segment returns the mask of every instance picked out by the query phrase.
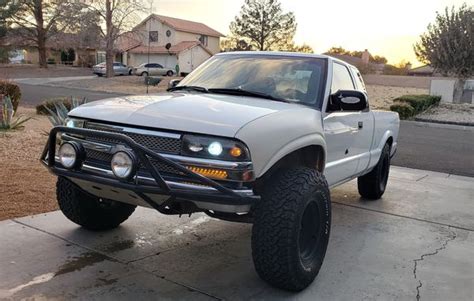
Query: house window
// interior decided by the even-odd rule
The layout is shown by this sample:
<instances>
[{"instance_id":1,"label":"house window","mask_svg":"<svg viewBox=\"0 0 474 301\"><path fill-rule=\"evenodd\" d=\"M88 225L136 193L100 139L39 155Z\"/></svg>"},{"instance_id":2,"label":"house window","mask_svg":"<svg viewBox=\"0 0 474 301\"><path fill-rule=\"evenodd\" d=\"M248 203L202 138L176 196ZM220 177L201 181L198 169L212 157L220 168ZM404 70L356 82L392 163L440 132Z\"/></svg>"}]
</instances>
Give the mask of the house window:
<instances>
[{"instance_id":1,"label":"house window","mask_svg":"<svg viewBox=\"0 0 474 301\"><path fill-rule=\"evenodd\" d=\"M158 42L158 31L149 31L149 42Z\"/></svg>"},{"instance_id":2,"label":"house window","mask_svg":"<svg viewBox=\"0 0 474 301\"><path fill-rule=\"evenodd\" d=\"M199 41L200 41L202 45L207 46L208 46L208 36L204 35L201 35L199 39Z\"/></svg>"}]
</instances>

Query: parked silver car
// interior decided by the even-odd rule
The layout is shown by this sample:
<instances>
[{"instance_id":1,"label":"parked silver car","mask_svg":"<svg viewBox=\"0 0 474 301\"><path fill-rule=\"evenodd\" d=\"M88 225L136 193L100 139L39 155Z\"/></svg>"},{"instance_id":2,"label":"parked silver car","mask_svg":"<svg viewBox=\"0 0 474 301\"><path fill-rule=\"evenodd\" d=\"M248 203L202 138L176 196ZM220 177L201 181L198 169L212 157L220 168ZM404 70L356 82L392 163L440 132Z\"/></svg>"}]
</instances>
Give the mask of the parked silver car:
<instances>
[{"instance_id":1,"label":"parked silver car","mask_svg":"<svg viewBox=\"0 0 474 301\"><path fill-rule=\"evenodd\" d=\"M158 75L162 75L172 76L176 73L175 72L172 68L166 68L161 65L162 64L154 63L144 63L133 69L132 73L139 76Z\"/></svg>"},{"instance_id":2,"label":"parked silver car","mask_svg":"<svg viewBox=\"0 0 474 301\"><path fill-rule=\"evenodd\" d=\"M114 75L131 75L132 73L132 68L125 65L119 62L114 62L113 65ZM106 75L106 63L104 62L93 66L93 73L100 77Z\"/></svg>"}]
</instances>

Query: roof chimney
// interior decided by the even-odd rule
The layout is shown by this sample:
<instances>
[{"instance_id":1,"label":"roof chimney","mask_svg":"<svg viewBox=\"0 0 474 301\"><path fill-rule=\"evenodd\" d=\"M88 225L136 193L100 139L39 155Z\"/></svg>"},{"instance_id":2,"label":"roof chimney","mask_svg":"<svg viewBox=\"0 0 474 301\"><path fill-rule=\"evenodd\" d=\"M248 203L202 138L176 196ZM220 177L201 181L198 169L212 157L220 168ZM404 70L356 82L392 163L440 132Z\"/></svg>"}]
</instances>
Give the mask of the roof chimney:
<instances>
[{"instance_id":1,"label":"roof chimney","mask_svg":"<svg viewBox=\"0 0 474 301\"><path fill-rule=\"evenodd\" d=\"M368 65L369 63L370 58L370 54L366 48L362 54L362 60L363 64Z\"/></svg>"}]
</instances>

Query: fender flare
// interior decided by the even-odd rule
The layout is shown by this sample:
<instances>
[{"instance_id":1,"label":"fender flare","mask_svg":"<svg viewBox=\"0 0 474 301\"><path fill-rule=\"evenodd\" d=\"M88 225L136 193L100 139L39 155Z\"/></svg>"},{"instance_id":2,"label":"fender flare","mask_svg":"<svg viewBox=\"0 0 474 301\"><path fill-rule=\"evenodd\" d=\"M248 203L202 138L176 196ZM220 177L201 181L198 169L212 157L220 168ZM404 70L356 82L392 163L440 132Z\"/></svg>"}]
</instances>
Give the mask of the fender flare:
<instances>
[{"instance_id":1,"label":"fender flare","mask_svg":"<svg viewBox=\"0 0 474 301\"><path fill-rule=\"evenodd\" d=\"M312 146L317 146L321 147L324 151L324 159L325 161L327 156L326 151L326 143L324 137L320 134L310 134L295 139L284 145L275 153L271 156L269 160L264 164L262 169L254 172L257 178L262 176L275 164L284 157L289 154L305 147Z\"/></svg>"}]
</instances>

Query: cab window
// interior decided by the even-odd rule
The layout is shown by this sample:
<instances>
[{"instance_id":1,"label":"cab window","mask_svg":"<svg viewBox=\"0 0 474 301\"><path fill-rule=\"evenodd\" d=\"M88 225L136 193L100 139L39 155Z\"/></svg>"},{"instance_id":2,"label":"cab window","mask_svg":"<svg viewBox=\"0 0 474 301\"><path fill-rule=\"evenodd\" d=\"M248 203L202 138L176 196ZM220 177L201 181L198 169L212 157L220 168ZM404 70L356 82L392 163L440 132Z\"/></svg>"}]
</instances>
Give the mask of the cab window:
<instances>
[{"instance_id":1,"label":"cab window","mask_svg":"<svg viewBox=\"0 0 474 301\"><path fill-rule=\"evenodd\" d=\"M334 62L333 65L333 76L331 89L331 93L335 93L339 90L355 90L354 84L352 80L352 78L349 71L347 67L341 64Z\"/></svg>"},{"instance_id":2,"label":"cab window","mask_svg":"<svg viewBox=\"0 0 474 301\"><path fill-rule=\"evenodd\" d=\"M360 73L356 68L352 68L353 74L355 74L355 81L357 85L357 88L362 91L366 91L366 89L365 84L362 77Z\"/></svg>"}]
</instances>

